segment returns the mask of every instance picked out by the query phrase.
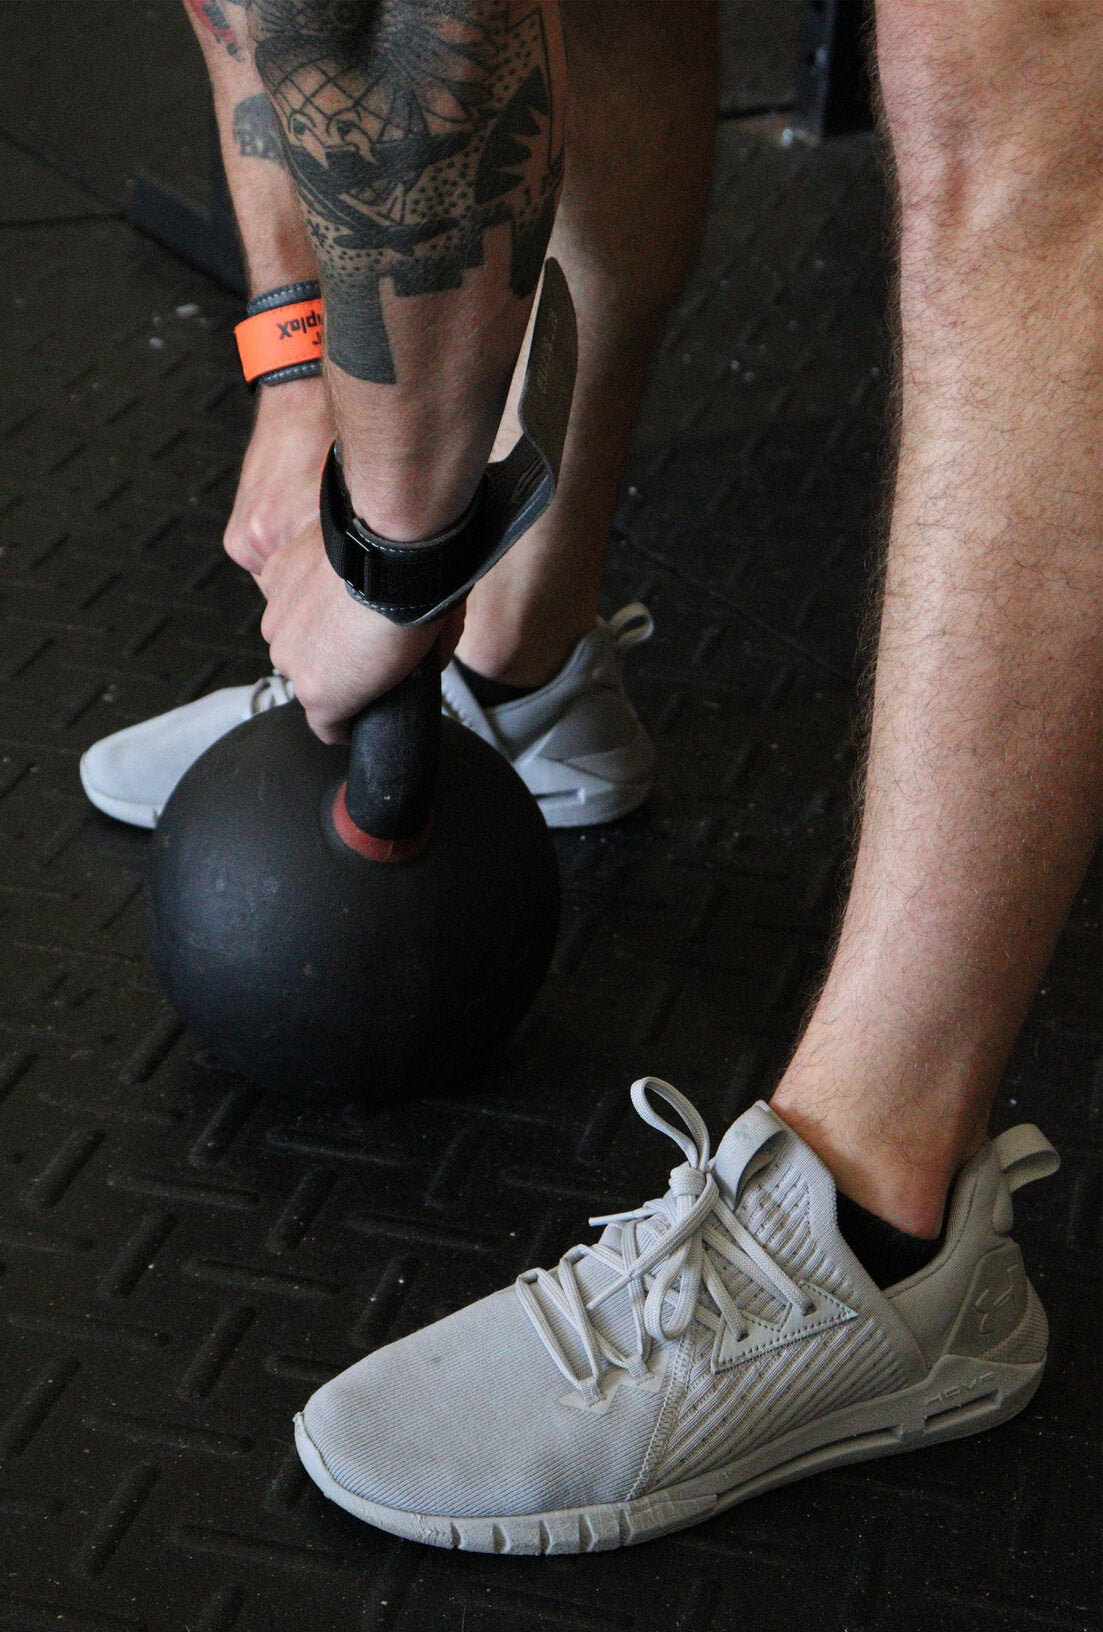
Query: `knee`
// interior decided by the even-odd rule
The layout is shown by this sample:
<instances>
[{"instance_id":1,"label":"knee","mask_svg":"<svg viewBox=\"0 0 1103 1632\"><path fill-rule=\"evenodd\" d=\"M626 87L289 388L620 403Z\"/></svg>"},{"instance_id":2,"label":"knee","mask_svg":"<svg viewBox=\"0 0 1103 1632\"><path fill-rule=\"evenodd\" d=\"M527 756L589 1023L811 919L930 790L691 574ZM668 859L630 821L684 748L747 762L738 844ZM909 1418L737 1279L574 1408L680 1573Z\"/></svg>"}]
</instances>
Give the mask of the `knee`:
<instances>
[{"instance_id":1,"label":"knee","mask_svg":"<svg viewBox=\"0 0 1103 1632\"><path fill-rule=\"evenodd\" d=\"M1103 122L1103 20L1097 0L981 0L966 8L957 0L877 0L877 65L886 125L892 142L905 246L975 242L979 250L1021 246L1041 255L1090 233L1098 237L1103 214L1103 169L1098 158Z\"/></svg>"}]
</instances>

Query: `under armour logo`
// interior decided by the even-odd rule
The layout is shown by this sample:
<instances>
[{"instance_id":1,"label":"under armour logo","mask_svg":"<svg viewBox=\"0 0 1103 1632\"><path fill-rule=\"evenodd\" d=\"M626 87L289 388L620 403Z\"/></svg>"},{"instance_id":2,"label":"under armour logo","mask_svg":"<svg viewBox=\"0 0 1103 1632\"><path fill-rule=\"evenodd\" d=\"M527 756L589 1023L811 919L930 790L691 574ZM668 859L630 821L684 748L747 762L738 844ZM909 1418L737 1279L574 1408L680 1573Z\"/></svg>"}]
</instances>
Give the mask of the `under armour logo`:
<instances>
[{"instance_id":1,"label":"under armour logo","mask_svg":"<svg viewBox=\"0 0 1103 1632\"><path fill-rule=\"evenodd\" d=\"M1003 1273L1006 1284L1002 1290L992 1285L986 1286L974 1303L974 1308L981 1317L979 1327L980 1333L989 1333L998 1323L1000 1311L1015 1300L1016 1284L1009 1270L1005 1268Z\"/></svg>"}]
</instances>

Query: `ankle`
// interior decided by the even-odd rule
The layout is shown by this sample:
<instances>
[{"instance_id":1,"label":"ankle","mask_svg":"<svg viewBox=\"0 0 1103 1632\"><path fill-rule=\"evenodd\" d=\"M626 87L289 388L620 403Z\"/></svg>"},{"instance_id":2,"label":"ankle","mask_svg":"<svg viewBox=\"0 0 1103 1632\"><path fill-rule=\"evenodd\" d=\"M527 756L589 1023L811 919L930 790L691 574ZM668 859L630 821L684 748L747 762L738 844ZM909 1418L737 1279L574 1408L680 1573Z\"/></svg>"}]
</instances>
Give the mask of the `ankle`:
<instances>
[{"instance_id":1,"label":"ankle","mask_svg":"<svg viewBox=\"0 0 1103 1632\"><path fill-rule=\"evenodd\" d=\"M948 1192L959 1167L980 1147L983 1138L946 1137L945 1130L920 1116L885 1116L869 1102L811 1094L799 1084L784 1079L771 1101L772 1110L814 1150L831 1172L840 1191L858 1205L908 1235L934 1240L941 1231Z\"/></svg>"},{"instance_id":2,"label":"ankle","mask_svg":"<svg viewBox=\"0 0 1103 1632\"><path fill-rule=\"evenodd\" d=\"M836 1222L840 1235L879 1288L884 1289L897 1284L924 1269L939 1252L944 1242L945 1229L936 1237L922 1237L900 1230L854 1201L841 1189L836 1193Z\"/></svg>"},{"instance_id":3,"label":"ankle","mask_svg":"<svg viewBox=\"0 0 1103 1632\"><path fill-rule=\"evenodd\" d=\"M519 623L512 628L470 612L456 654L466 666L485 678L513 687L533 689L546 685L564 666L578 642L593 626L592 621L582 628Z\"/></svg>"},{"instance_id":4,"label":"ankle","mask_svg":"<svg viewBox=\"0 0 1103 1632\"><path fill-rule=\"evenodd\" d=\"M532 695L539 687L515 685L484 676L472 668L456 653L453 660L476 702L483 708L496 708Z\"/></svg>"}]
</instances>

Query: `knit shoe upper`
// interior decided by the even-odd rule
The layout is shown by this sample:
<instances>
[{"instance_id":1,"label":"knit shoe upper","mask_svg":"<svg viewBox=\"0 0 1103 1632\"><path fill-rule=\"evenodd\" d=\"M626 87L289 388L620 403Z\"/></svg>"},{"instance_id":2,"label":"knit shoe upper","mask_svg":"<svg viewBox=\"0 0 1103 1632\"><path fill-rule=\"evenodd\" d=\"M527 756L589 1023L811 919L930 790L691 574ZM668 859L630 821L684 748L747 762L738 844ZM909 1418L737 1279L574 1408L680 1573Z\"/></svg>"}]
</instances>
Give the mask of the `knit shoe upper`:
<instances>
[{"instance_id":1,"label":"knit shoe upper","mask_svg":"<svg viewBox=\"0 0 1103 1632\"><path fill-rule=\"evenodd\" d=\"M655 750L624 689L621 654L650 637L654 623L646 607L632 602L579 640L563 668L547 684L514 701L485 708L474 697L456 663L450 664L441 679L444 709L509 759L538 801L549 827L573 827L610 821L628 814L646 800L654 778Z\"/></svg>"},{"instance_id":2,"label":"knit shoe upper","mask_svg":"<svg viewBox=\"0 0 1103 1632\"><path fill-rule=\"evenodd\" d=\"M315 1393L296 1422L297 1442L307 1470L331 1498L370 1522L414 1539L479 1550L580 1551L638 1540L696 1521L756 1491L822 1467L973 1431L1021 1410L1040 1378L1047 1340L1044 1315L1010 1239L1010 1188L1051 1171L1057 1158L1036 1129L1019 1129L983 1149L961 1172L952 1195L944 1246L927 1270L881 1293L837 1232L834 1183L820 1160L764 1103L756 1104L733 1125L710 1161L707 1131L692 1105L667 1084L644 1078L632 1088L637 1111L686 1153L664 1196L607 1220L599 1242L569 1251L553 1271L528 1271L512 1286L363 1359ZM677 1128L656 1114L652 1094L672 1105L684 1126Z\"/></svg>"},{"instance_id":3,"label":"knit shoe upper","mask_svg":"<svg viewBox=\"0 0 1103 1632\"><path fill-rule=\"evenodd\" d=\"M282 676L273 673L250 685L223 688L101 739L86 751L80 762L80 777L87 796L96 807L119 820L152 829L170 795L184 773L213 743L252 715L291 700L294 688Z\"/></svg>"}]
</instances>

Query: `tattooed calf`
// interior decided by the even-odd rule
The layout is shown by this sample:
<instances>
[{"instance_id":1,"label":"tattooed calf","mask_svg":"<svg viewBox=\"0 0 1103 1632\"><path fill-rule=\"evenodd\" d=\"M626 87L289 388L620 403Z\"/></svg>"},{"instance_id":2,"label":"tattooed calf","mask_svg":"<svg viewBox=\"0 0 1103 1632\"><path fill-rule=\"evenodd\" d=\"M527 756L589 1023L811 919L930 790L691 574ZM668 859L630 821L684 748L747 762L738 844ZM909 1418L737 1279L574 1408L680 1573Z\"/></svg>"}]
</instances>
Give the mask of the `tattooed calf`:
<instances>
[{"instance_id":1,"label":"tattooed calf","mask_svg":"<svg viewBox=\"0 0 1103 1632\"><path fill-rule=\"evenodd\" d=\"M327 291L327 353L342 369L361 379L390 384L396 378L379 295L380 280L390 279L396 296L409 296L461 286L464 271L484 263L486 231L506 223L511 243L510 287L517 296L530 295L539 277L562 174L562 109L554 105L552 74L542 12L536 0L251 0L257 66L284 128L286 156L303 201Z\"/></svg>"}]
</instances>

